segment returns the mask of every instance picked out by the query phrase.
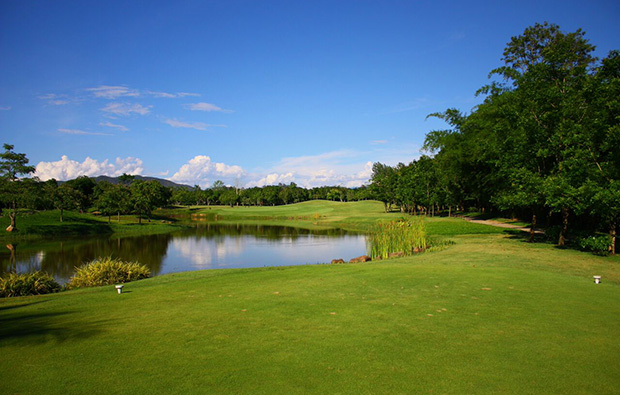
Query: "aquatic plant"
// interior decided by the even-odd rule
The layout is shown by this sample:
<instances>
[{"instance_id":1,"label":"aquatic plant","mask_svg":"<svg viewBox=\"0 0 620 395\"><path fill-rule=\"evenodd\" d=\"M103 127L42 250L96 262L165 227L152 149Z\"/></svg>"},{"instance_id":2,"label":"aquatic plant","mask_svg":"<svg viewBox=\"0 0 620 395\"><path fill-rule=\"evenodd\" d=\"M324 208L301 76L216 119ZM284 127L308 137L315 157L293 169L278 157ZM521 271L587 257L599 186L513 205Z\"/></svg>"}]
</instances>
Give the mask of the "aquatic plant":
<instances>
[{"instance_id":1,"label":"aquatic plant","mask_svg":"<svg viewBox=\"0 0 620 395\"><path fill-rule=\"evenodd\" d=\"M369 253L372 258L388 258L390 254L397 253L401 253L408 255L425 250L428 244L424 221L421 217L415 217L411 218L402 218L396 221L382 222L372 229L368 235L369 245Z\"/></svg>"}]
</instances>

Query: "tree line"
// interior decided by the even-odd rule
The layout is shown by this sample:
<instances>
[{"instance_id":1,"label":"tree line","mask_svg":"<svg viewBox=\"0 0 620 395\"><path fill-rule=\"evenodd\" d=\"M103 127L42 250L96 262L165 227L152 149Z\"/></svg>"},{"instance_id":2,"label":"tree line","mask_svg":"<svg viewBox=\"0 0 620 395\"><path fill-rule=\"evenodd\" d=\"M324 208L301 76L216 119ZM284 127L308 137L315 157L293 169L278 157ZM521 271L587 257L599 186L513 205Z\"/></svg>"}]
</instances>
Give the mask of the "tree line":
<instances>
[{"instance_id":1,"label":"tree line","mask_svg":"<svg viewBox=\"0 0 620 395\"><path fill-rule=\"evenodd\" d=\"M491 71L490 77L500 77L477 91L485 100L468 114L452 108L428 116L443 119L450 128L428 132L422 149L428 154L407 165L401 164L394 167L375 162L370 188L378 199L384 202L387 210L393 204L409 212L475 208L481 211L502 212L532 220L532 227L543 221L547 225L557 225L557 244L563 247L570 231L587 230L609 232L613 254L617 228L620 221L620 52L614 49L602 60L593 56L594 47L586 38L582 30L564 34L557 25L545 23L528 27L523 34L512 38L503 52L503 66Z\"/></svg>"},{"instance_id":2,"label":"tree line","mask_svg":"<svg viewBox=\"0 0 620 395\"><path fill-rule=\"evenodd\" d=\"M176 187L166 187L154 180L144 181L135 179L132 175L124 174L118 178L118 183L98 181L85 175L65 182L59 182L54 179L42 182L35 177L28 177L35 171L34 167L28 165L28 159L25 154L13 152L14 146L4 143L4 152L0 154L0 208L10 216L11 222L8 230L16 230L16 214L18 209L37 210L47 210L56 209L60 211L60 223L66 210L85 212L92 211L108 217L109 222L114 215L120 220L120 215L133 214L137 216L140 223L144 216L148 218L155 209L171 205L190 205L271 206L302 202L317 199L345 202L372 199L368 187L350 188L339 186L326 186L307 189L298 186L294 183L248 188L227 187L222 181L215 181L210 188L203 189L197 185L192 188Z\"/></svg>"}]
</instances>

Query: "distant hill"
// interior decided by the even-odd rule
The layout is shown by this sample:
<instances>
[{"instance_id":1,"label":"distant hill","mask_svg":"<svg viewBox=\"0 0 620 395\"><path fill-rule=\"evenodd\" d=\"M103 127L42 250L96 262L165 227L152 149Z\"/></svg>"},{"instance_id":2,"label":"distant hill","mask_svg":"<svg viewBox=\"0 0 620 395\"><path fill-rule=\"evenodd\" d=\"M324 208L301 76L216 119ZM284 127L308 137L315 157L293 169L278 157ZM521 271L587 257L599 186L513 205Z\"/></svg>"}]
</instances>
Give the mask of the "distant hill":
<instances>
[{"instance_id":1,"label":"distant hill","mask_svg":"<svg viewBox=\"0 0 620 395\"><path fill-rule=\"evenodd\" d=\"M156 181L165 187L167 187L193 189L193 186L186 185L177 183L167 180L155 177L149 177L145 176L135 175L133 180L150 181ZM90 177L97 182L104 181L108 182L112 184L116 184L120 183L119 177L112 177L101 175L103 176Z\"/></svg>"}]
</instances>

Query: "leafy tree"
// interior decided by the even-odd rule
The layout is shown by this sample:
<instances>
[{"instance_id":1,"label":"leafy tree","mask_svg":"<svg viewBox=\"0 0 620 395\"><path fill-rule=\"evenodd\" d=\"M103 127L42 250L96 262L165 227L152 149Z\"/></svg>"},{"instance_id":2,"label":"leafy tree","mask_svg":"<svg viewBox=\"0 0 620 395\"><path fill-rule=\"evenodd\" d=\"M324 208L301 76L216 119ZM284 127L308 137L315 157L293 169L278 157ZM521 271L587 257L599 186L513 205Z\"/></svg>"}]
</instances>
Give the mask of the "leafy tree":
<instances>
[{"instance_id":1,"label":"leafy tree","mask_svg":"<svg viewBox=\"0 0 620 395\"><path fill-rule=\"evenodd\" d=\"M226 205L230 205L228 206L232 207L238 202L238 198L239 198L235 190L236 189L231 188L231 189L226 190L221 193L219 199L221 204Z\"/></svg>"},{"instance_id":2,"label":"leafy tree","mask_svg":"<svg viewBox=\"0 0 620 395\"><path fill-rule=\"evenodd\" d=\"M374 198L384 203L385 212L390 212L391 205L395 202L395 195L397 176L395 169L387 165L377 162L372 165L371 188Z\"/></svg>"},{"instance_id":3,"label":"leafy tree","mask_svg":"<svg viewBox=\"0 0 620 395\"><path fill-rule=\"evenodd\" d=\"M77 208L82 212L92 205L92 197L96 186L96 182L91 178L87 176L80 176L75 179L67 181L65 184L67 184L75 190L80 192L80 198L77 202Z\"/></svg>"},{"instance_id":4,"label":"leafy tree","mask_svg":"<svg viewBox=\"0 0 620 395\"><path fill-rule=\"evenodd\" d=\"M157 207L161 207L165 205L170 197L170 190L162 186L159 182L153 180L151 181L135 181L130 185L132 207L134 212L138 217L138 220L141 225L142 215L146 215L150 220L150 213Z\"/></svg>"},{"instance_id":5,"label":"leafy tree","mask_svg":"<svg viewBox=\"0 0 620 395\"><path fill-rule=\"evenodd\" d=\"M24 153L17 153L13 152L14 146L9 144L4 144L4 152L0 154L0 176L2 183L1 195L2 199L9 207L10 224L6 231L13 231L17 230L16 220L17 210L20 205L25 200L26 195L23 181L18 177L21 175L27 176L35 171L35 166L28 166L29 161Z\"/></svg>"},{"instance_id":6,"label":"leafy tree","mask_svg":"<svg viewBox=\"0 0 620 395\"><path fill-rule=\"evenodd\" d=\"M86 198L82 192L74 188L69 183L65 183L56 187L52 187L49 191L55 208L60 210L60 222L63 222L63 218L64 210L71 210L78 209Z\"/></svg>"},{"instance_id":7,"label":"leafy tree","mask_svg":"<svg viewBox=\"0 0 620 395\"><path fill-rule=\"evenodd\" d=\"M115 185L107 182L102 181L97 184L94 194L95 204L98 210L104 215L108 217L108 223L111 223L111 216L115 214L117 215L117 221L120 222L120 214L129 211L131 200L130 202L131 193L128 187L122 184Z\"/></svg>"}]
</instances>

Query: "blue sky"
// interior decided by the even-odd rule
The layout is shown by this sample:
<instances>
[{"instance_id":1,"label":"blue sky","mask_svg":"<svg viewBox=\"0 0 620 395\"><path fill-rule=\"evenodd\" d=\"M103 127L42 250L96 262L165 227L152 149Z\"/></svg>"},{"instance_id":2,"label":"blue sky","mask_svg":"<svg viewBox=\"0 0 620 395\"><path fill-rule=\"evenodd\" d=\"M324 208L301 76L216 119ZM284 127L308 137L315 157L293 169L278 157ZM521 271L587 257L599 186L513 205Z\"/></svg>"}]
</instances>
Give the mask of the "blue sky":
<instances>
[{"instance_id":1,"label":"blue sky","mask_svg":"<svg viewBox=\"0 0 620 395\"><path fill-rule=\"evenodd\" d=\"M0 141L15 145L15 151L26 153L41 179L128 173L157 176L192 185L210 186L218 178L228 184L246 186L296 182L303 186L336 185L357 186L369 180L371 163L407 163L419 156L425 133L446 126L426 115L452 107L468 112L482 100L474 92L488 82L488 72L499 66L506 42L532 24L547 21L558 24L566 32L582 28L602 58L612 49L620 49L620 4L616 1L444 1L171 1L2 1L0 7Z\"/></svg>"}]
</instances>

